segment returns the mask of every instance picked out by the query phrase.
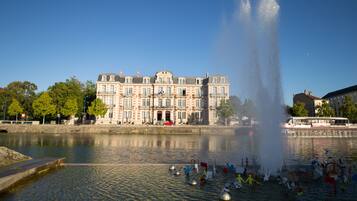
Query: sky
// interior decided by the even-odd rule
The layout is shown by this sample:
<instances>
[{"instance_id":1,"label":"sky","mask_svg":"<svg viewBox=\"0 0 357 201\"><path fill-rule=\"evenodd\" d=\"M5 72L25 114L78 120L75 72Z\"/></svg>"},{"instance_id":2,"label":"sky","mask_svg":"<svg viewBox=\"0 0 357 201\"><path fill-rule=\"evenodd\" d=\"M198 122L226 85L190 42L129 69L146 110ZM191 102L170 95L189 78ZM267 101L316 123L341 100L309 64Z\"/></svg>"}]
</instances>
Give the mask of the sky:
<instances>
[{"instance_id":1,"label":"sky","mask_svg":"<svg viewBox=\"0 0 357 201\"><path fill-rule=\"evenodd\" d=\"M0 0L0 87L4 87L9 83L16 80L28 80L38 85L39 91L46 90L50 85L74 76L83 81L97 79L98 74L108 72L118 73L122 72L126 75L151 75L160 70L169 70L178 76L205 76L205 74L225 74L231 78L235 75L217 63L217 43L221 35L224 22L231 17L238 1L222 0L156 0L146 1L132 0L128 1L114 0L95 1L91 0L30 0ZM282 82L285 104L291 104L293 95L307 89L311 90L315 96L322 96L331 91L357 84L357 1L353 0L279 0L280 8L278 31ZM237 87L232 82L232 87Z\"/></svg>"}]
</instances>

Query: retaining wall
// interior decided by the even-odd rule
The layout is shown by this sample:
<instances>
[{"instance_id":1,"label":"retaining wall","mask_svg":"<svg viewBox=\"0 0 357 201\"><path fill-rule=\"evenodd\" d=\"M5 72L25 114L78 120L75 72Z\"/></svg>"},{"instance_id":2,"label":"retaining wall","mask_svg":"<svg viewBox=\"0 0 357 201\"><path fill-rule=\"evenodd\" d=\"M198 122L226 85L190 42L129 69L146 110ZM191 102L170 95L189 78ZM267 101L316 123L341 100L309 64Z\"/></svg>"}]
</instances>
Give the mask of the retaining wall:
<instances>
[{"instance_id":1,"label":"retaining wall","mask_svg":"<svg viewBox=\"0 0 357 201\"><path fill-rule=\"evenodd\" d=\"M12 125L0 124L0 131L10 133L38 133L61 134L65 133L70 134L131 134L192 134L196 135L207 134L213 134L232 135L235 133L236 127L218 126L120 126L106 125L108 126L100 125Z\"/></svg>"}]
</instances>

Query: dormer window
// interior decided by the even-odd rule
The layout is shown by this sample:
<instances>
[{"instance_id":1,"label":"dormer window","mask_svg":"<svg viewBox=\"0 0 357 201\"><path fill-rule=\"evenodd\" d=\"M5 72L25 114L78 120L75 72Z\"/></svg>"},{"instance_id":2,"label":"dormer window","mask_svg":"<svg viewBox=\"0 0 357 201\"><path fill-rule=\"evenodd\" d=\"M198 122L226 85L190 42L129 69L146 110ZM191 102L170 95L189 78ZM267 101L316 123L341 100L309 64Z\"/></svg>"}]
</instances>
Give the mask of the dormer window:
<instances>
[{"instance_id":1,"label":"dormer window","mask_svg":"<svg viewBox=\"0 0 357 201\"><path fill-rule=\"evenodd\" d=\"M225 77L221 77L221 83L225 83Z\"/></svg>"},{"instance_id":2,"label":"dormer window","mask_svg":"<svg viewBox=\"0 0 357 201\"><path fill-rule=\"evenodd\" d=\"M144 85L145 84L149 84L150 82L150 78L148 77L144 77L143 80Z\"/></svg>"},{"instance_id":3,"label":"dormer window","mask_svg":"<svg viewBox=\"0 0 357 201\"><path fill-rule=\"evenodd\" d=\"M106 75L102 75L101 81L106 81Z\"/></svg>"},{"instance_id":4,"label":"dormer window","mask_svg":"<svg viewBox=\"0 0 357 201\"><path fill-rule=\"evenodd\" d=\"M178 81L179 84L185 84L185 78L179 78Z\"/></svg>"},{"instance_id":5,"label":"dormer window","mask_svg":"<svg viewBox=\"0 0 357 201\"><path fill-rule=\"evenodd\" d=\"M114 75L110 75L110 81L114 81Z\"/></svg>"},{"instance_id":6,"label":"dormer window","mask_svg":"<svg viewBox=\"0 0 357 201\"><path fill-rule=\"evenodd\" d=\"M214 77L213 79L213 83L217 83L217 77Z\"/></svg>"},{"instance_id":7,"label":"dormer window","mask_svg":"<svg viewBox=\"0 0 357 201\"><path fill-rule=\"evenodd\" d=\"M196 78L196 84L202 84L202 80L200 78Z\"/></svg>"},{"instance_id":8,"label":"dormer window","mask_svg":"<svg viewBox=\"0 0 357 201\"><path fill-rule=\"evenodd\" d=\"M132 77L125 77L125 83L132 83Z\"/></svg>"}]
</instances>

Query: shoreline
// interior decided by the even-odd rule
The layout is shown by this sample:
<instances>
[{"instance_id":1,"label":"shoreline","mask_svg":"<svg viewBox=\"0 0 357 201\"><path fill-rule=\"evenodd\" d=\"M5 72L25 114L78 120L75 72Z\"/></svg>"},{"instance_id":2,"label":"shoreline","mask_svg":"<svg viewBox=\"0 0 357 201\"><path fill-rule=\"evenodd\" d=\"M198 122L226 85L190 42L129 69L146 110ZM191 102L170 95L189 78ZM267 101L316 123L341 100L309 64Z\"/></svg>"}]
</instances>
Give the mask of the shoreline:
<instances>
[{"instance_id":1,"label":"shoreline","mask_svg":"<svg viewBox=\"0 0 357 201\"><path fill-rule=\"evenodd\" d=\"M251 127L244 127L222 126L193 126L189 125L185 126L158 126L146 125L142 126L134 125L121 126L113 125L32 125L0 124L0 133L12 133L47 134L148 134L146 135L155 134L169 135L171 134L194 135L213 135L217 134L224 135L234 135L237 129L251 129Z\"/></svg>"},{"instance_id":2,"label":"shoreline","mask_svg":"<svg viewBox=\"0 0 357 201\"><path fill-rule=\"evenodd\" d=\"M242 135L250 135L252 130L254 132L255 128L248 126L217 126L195 125L166 126L144 125L65 125L36 125L14 124L0 124L0 133L25 134L113 134L120 135L127 134L162 135ZM323 137L330 138L344 138L357 137L357 127L344 127L341 126L337 127L322 127L300 128L297 127L293 128L282 128L282 132L286 137L305 138L319 138Z\"/></svg>"}]
</instances>

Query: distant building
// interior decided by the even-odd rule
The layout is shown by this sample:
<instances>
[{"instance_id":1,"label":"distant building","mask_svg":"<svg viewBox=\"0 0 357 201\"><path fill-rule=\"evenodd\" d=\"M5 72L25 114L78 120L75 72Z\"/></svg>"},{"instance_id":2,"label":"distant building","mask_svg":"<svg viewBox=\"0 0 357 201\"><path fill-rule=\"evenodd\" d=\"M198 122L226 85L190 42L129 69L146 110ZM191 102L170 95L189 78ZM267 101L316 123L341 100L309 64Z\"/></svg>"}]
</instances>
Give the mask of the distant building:
<instances>
[{"instance_id":1,"label":"distant building","mask_svg":"<svg viewBox=\"0 0 357 201\"><path fill-rule=\"evenodd\" d=\"M312 95L312 92L307 90L304 90L304 93L301 93L294 95L293 99L293 103L295 104L299 102L303 103L305 104L305 108L308 112L308 116L314 117L317 113L317 109L319 105L320 107L322 104L323 99L320 98Z\"/></svg>"},{"instance_id":2,"label":"distant building","mask_svg":"<svg viewBox=\"0 0 357 201\"><path fill-rule=\"evenodd\" d=\"M222 99L229 99L229 82L227 77L219 75L202 77L175 77L170 71L161 71L152 76L127 76L110 73L106 74L99 74L97 82L97 97L101 99L108 107L107 114L102 118L97 119L97 123L108 124L152 124L161 123L165 121L171 121L177 124L207 124L212 125L218 122L218 117L216 109Z\"/></svg>"},{"instance_id":3,"label":"distant building","mask_svg":"<svg viewBox=\"0 0 357 201\"><path fill-rule=\"evenodd\" d=\"M353 102L356 103L357 103L357 85L353 85L355 86L352 86L338 90L331 92L330 92L323 97L325 99L329 100L330 105L335 111L336 116L340 116L342 115L340 111L339 110L343 103L344 99L345 96L349 96L351 97Z\"/></svg>"}]
</instances>

